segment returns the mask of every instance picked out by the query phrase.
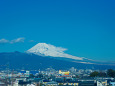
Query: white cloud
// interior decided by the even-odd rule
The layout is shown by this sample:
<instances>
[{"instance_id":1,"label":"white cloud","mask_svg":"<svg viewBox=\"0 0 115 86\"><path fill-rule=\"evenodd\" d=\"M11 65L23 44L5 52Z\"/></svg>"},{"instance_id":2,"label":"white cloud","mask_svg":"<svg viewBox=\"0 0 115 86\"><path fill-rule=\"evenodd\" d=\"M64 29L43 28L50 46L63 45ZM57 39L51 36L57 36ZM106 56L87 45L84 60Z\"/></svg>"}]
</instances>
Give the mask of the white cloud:
<instances>
[{"instance_id":1,"label":"white cloud","mask_svg":"<svg viewBox=\"0 0 115 86\"><path fill-rule=\"evenodd\" d=\"M23 36L22 38L18 38L10 41L10 43L13 43L24 42L25 38Z\"/></svg>"},{"instance_id":2,"label":"white cloud","mask_svg":"<svg viewBox=\"0 0 115 86\"><path fill-rule=\"evenodd\" d=\"M4 39L0 39L0 43L9 43L9 40Z\"/></svg>"},{"instance_id":3,"label":"white cloud","mask_svg":"<svg viewBox=\"0 0 115 86\"><path fill-rule=\"evenodd\" d=\"M23 37L19 38L13 40L1 39L0 38L0 43L5 43L3 44L7 43L11 43L11 44L20 42L24 42L25 38Z\"/></svg>"},{"instance_id":4,"label":"white cloud","mask_svg":"<svg viewBox=\"0 0 115 86\"><path fill-rule=\"evenodd\" d=\"M73 61L71 62L79 63L90 64L94 64L96 63L87 62L83 62Z\"/></svg>"}]
</instances>

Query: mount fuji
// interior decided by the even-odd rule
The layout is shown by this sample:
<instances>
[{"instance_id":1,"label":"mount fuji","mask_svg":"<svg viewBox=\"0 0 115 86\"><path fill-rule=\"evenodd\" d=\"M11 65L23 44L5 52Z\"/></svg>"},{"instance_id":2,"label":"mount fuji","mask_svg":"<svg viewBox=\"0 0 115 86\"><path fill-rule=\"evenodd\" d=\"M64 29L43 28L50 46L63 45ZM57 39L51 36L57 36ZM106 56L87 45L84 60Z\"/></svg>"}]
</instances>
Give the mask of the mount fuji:
<instances>
[{"instance_id":1,"label":"mount fuji","mask_svg":"<svg viewBox=\"0 0 115 86\"><path fill-rule=\"evenodd\" d=\"M73 67L80 69L84 69L89 68L89 69L93 68L98 69L107 69L109 68L114 69L115 67L115 63L109 62L102 62L96 61L82 57L73 56L64 52L66 50L68 49L66 49L61 47L57 47L53 45L44 43L38 43L38 44L34 46L25 52L24 53L16 51L17 52L6 52L0 53L0 66L2 69L6 69L7 65L8 67L9 65L10 69L29 69L27 70L33 69L31 70L36 69L43 69L43 70L50 67L60 70L58 69L67 69Z\"/></svg>"},{"instance_id":2,"label":"mount fuji","mask_svg":"<svg viewBox=\"0 0 115 86\"><path fill-rule=\"evenodd\" d=\"M114 63L103 62L97 61L83 57L79 57L68 54L64 52L64 51L68 50L66 48L58 47L55 46L50 44L43 43L39 43L37 44L25 52L29 54L30 53L31 54L35 54L36 55L48 57L62 60L65 60L78 63L87 64L92 64L103 65L107 65L105 64L109 65L107 64L111 65L114 65Z\"/></svg>"},{"instance_id":3,"label":"mount fuji","mask_svg":"<svg viewBox=\"0 0 115 86\"><path fill-rule=\"evenodd\" d=\"M28 52L26 53L32 53L38 55L46 56L57 57L62 57L76 60L83 60L83 57L80 57L74 56L64 53L65 49L66 51L67 49L61 47L57 47L53 45L44 43L39 43L37 44L30 49L26 51Z\"/></svg>"}]
</instances>

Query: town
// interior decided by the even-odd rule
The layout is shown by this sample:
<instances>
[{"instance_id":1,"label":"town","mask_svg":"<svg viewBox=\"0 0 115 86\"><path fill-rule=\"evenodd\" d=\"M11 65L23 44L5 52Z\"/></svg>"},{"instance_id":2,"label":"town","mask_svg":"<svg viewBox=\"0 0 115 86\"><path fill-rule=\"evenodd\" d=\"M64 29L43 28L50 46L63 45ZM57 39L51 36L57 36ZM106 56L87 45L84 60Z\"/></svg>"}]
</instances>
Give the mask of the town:
<instances>
[{"instance_id":1,"label":"town","mask_svg":"<svg viewBox=\"0 0 115 86\"><path fill-rule=\"evenodd\" d=\"M67 85L72 86L115 86L115 70L110 69L104 70L85 69L79 69L72 67L70 69L66 70L56 70L52 68L48 68L44 70L39 70L41 69L35 70L12 70L8 69L4 70L0 70L0 86L69 86Z\"/></svg>"}]
</instances>

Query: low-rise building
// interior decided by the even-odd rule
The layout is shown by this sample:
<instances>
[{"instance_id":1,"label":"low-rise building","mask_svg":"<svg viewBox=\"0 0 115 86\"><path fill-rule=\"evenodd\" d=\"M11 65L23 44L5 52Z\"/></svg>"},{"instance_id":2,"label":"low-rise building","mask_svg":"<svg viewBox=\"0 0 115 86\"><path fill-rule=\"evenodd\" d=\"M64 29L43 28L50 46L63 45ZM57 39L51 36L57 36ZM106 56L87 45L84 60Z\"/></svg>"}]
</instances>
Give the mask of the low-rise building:
<instances>
[{"instance_id":1,"label":"low-rise building","mask_svg":"<svg viewBox=\"0 0 115 86\"><path fill-rule=\"evenodd\" d=\"M110 84L111 86L115 86L115 82L110 82Z\"/></svg>"},{"instance_id":2,"label":"low-rise building","mask_svg":"<svg viewBox=\"0 0 115 86\"><path fill-rule=\"evenodd\" d=\"M53 81L51 82L46 83L46 86L58 86L58 83Z\"/></svg>"}]
</instances>

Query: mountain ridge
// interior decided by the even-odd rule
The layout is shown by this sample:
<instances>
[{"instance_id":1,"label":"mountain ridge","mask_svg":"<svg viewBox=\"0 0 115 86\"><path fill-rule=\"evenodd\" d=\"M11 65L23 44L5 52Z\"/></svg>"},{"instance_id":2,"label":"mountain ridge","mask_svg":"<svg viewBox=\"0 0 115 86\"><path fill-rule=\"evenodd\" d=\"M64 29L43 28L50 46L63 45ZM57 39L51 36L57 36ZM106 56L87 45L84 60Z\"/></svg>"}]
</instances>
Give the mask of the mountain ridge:
<instances>
[{"instance_id":1,"label":"mountain ridge","mask_svg":"<svg viewBox=\"0 0 115 86\"><path fill-rule=\"evenodd\" d=\"M47 68L51 67L58 70L61 69L68 69L72 67L74 67L78 69L92 69L92 67L96 69L107 69L111 68L114 69L115 67L115 66L111 65L102 65L90 64L86 64L82 63L74 62L67 60L54 58L46 56L40 56L33 54L24 53L18 52L3 52L5 53L0 53L0 68L5 69L7 68L8 62L9 64L9 68L12 69L29 69L27 70L34 69L41 69L43 70Z\"/></svg>"}]
</instances>

